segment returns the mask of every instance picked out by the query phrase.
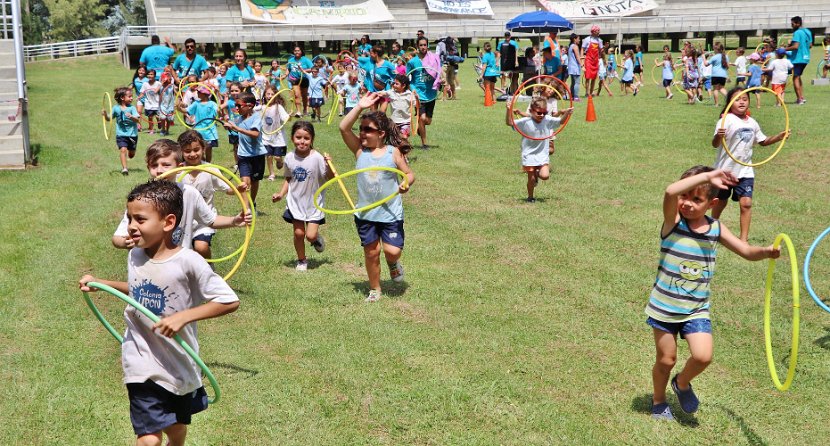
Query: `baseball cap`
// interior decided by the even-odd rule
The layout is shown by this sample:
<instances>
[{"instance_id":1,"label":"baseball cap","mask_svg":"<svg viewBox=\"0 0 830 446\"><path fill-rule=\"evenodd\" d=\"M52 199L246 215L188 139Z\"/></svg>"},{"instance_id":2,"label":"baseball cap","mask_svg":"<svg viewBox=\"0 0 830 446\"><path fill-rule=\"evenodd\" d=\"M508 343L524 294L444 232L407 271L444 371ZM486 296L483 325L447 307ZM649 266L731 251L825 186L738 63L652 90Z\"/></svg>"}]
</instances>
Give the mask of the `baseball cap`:
<instances>
[{"instance_id":1,"label":"baseball cap","mask_svg":"<svg viewBox=\"0 0 830 446\"><path fill-rule=\"evenodd\" d=\"M505 32L504 35L504 37L510 37L511 35L511 33L509 32Z\"/></svg>"},{"instance_id":2,"label":"baseball cap","mask_svg":"<svg viewBox=\"0 0 830 446\"><path fill-rule=\"evenodd\" d=\"M782 47L780 47L776 50L776 54L780 56L786 54L786 49Z\"/></svg>"}]
</instances>

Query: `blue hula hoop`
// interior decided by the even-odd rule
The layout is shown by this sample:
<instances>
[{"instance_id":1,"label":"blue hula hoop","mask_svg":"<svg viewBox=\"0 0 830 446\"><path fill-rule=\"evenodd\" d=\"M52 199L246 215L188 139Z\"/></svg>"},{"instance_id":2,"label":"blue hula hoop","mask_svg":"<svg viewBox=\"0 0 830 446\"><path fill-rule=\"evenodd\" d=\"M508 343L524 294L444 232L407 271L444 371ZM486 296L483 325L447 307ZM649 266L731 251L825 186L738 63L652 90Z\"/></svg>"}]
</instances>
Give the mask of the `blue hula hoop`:
<instances>
[{"instance_id":1,"label":"blue hula hoop","mask_svg":"<svg viewBox=\"0 0 830 446\"><path fill-rule=\"evenodd\" d=\"M828 312L830 312L830 307L824 303L814 290L811 284L810 277L810 266L811 258L815 249L826 235L830 234L830 226L817 237L810 247L806 255L804 263L804 272L803 272L806 288L808 292L819 307Z\"/></svg>"}]
</instances>

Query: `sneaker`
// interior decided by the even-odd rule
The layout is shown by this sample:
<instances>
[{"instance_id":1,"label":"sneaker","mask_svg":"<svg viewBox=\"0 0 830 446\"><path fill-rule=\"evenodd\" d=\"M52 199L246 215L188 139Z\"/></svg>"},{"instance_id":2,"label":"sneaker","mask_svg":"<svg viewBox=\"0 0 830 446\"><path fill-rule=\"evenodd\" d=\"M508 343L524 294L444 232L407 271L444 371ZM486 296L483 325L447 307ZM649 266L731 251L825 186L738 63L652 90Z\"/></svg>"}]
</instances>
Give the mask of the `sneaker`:
<instances>
[{"instance_id":1,"label":"sneaker","mask_svg":"<svg viewBox=\"0 0 830 446\"><path fill-rule=\"evenodd\" d=\"M296 263L295 270L298 271L307 271L308 267L308 263L307 260L298 260Z\"/></svg>"},{"instance_id":2,"label":"sneaker","mask_svg":"<svg viewBox=\"0 0 830 446\"><path fill-rule=\"evenodd\" d=\"M668 404L664 402L664 403L657 404L652 406L652 419L663 421L673 421L674 417Z\"/></svg>"},{"instance_id":3,"label":"sneaker","mask_svg":"<svg viewBox=\"0 0 830 446\"><path fill-rule=\"evenodd\" d=\"M576 102L581 102L581 99L577 96L578 97L574 97L573 101Z\"/></svg>"},{"instance_id":4,"label":"sneaker","mask_svg":"<svg viewBox=\"0 0 830 446\"><path fill-rule=\"evenodd\" d=\"M671 379L671 387L678 399L682 410L687 413L692 413L698 410L699 400L693 391L691 384L687 390L680 390L677 384L677 374Z\"/></svg>"},{"instance_id":5,"label":"sneaker","mask_svg":"<svg viewBox=\"0 0 830 446\"><path fill-rule=\"evenodd\" d=\"M311 119L314 120L316 119L316 115L313 111L311 114Z\"/></svg>"},{"instance_id":6,"label":"sneaker","mask_svg":"<svg viewBox=\"0 0 830 446\"><path fill-rule=\"evenodd\" d=\"M806 100L797 100L796 103L796 105L802 105L806 103Z\"/></svg>"},{"instance_id":7,"label":"sneaker","mask_svg":"<svg viewBox=\"0 0 830 446\"><path fill-rule=\"evenodd\" d=\"M424 143L421 147L422 150L429 150L430 148L430 146L425 144Z\"/></svg>"},{"instance_id":8,"label":"sneaker","mask_svg":"<svg viewBox=\"0 0 830 446\"><path fill-rule=\"evenodd\" d=\"M149 129L148 134L153 135L155 133L154 130L150 130Z\"/></svg>"},{"instance_id":9,"label":"sneaker","mask_svg":"<svg viewBox=\"0 0 830 446\"><path fill-rule=\"evenodd\" d=\"M303 115L301 113L297 112L294 115L295 118L299 118Z\"/></svg>"},{"instance_id":10,"label":"sneaker","mask_svg":"<svg viewBox=\"0 0 830 446\"><path fill-rule=\"evenodd\" d=\"M324 238L320 235L319 234L317 239L312 245L316 252L321 253L325 250L325 242Z\"/></svg>"},{"instance_id":11,"label":"sneaker","mask_svg":"<svg viewBox=\"0 0 830 446\"><path fill-rule=\"evenodd\" d=\"M129 172L127 168L123 168L121 171L121 174L125 176L129 175Z\"/></svg>"},{"instance_id":12,"label":"sneaker","mask_svg":"<svg viewBox=\"0 0 830 446\"><path fill-rule=\"evenodd\" d=\"M388 264L390 272L390 277L394 282L399 283L404 280L404 270L400 261L398 261L393 264Z\"/></svg>"},{"instance_id":13,"label":"sneaker","mask_svg":"<svg viewBox=\"0 0 830 446\"><path fill-rule=\"evenodd\" d=\"M274 176L276 175L272 174L267 177L268 182L269 181L274 181L276 177Z\"/></svg>"},{"instance_id":14,"label":"sneaker","mask_svg":"<svg viewBox=\"0 0 830 446\"><path fill-rule=\"evenodd\" d=\"M634 96L636 96L637 95L639 90L638 88L634 88L633 95Z\"/></svg>"},{"instance_id":15,"label":"sneaker","mask_svg":"<svg viewBox=\"0 0 830 446\"><path fill-rule=\"evenodd\" d=\"M341 112L339 114L340 117L344 116L344 114L345 113Z\"/></svg>"},{"instance_id":16,"label":"sneaker","mask_svg":"<svg viewBox=\"0 0 830 446\"><path fill-rule=\"evenodd\" d=\"M379 290L371 289L365 301L366 302L377 302L381 297L381 291Z\"/></svg>"},{"instance_id":17,"label":"sneaker","mask_svg":"<svg viewBox=\"0 0 830 446\"><path fill-rule=\"evenodd\" d=\"M669 100L673 98L673 94L671 94L665 98Z\"/></svg>"},{"instance_id":18,"label":"sneaker","mask_svg":"<svg viewBox=\"0 0 830 446\"><path fill-rule=\"evenodd\" d=\"M534 203L536 202L535 198L531 197L527 197L525 201L528 203Z\"/></svg>"}]
</instances>

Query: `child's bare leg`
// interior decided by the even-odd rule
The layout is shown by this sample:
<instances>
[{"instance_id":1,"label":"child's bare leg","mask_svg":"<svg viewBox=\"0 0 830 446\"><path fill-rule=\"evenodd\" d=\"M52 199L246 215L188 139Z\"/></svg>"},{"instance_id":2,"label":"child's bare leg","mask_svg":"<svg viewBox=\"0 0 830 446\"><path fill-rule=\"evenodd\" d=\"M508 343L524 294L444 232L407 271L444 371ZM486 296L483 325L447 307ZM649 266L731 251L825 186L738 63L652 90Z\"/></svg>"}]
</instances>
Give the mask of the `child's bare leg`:
<instances>
[{"instance_id":1,"label":"child's bare leg","mask_svg":"<svg viewBox=\"0 0 830 446\"><path fill-rule=\"evenodd\" d=\"M206 162L211 163L212 159L212 147L208 144L205 149L205 156L204 154L205 160Z\"/></svg>"},{"instance_id":2,"label":"child's bare leg","mask_svg":"<svg viewBox=\"0 0 830 446\"><path fill-rule=\"evenodd\" d=\"M275 156L274 158L277 170L281 170L284 166L283 162L283 158L280 156Z\"/></svg>"},{"instance_id":3,"label":"child's bare leg","mask_svg":"<svg viewBox=\"0 0 830 446\"><path fill-rule=\"evenodd\" d=\"M711 333L701 333L694 333L686 334L685 338L689 344L690 356L681 372L677 375L677 387L681 390L688 390L691 380L700 374L708 367L712 360L713 356L713 338Z\"/></svg>"},{"instance_id":4,"label":"child's bare leg","mask_svg":"<svg viewBox=\"0 0 830 446\"><path fill-rule=\"evenodd\" d=\"M238 165L238 154L237 149L238 151L238 144L233 144L232 146L232 150L234 158L235 165L239 166Z\"/></svg>"},{"instance_id":5,"label":"child's bare leg","mask_svg":"<svg viewBox=\"0 0 830 446\"><path fill-rule=\"evenodd\" d=\"M397 262L400 258L402 254L402 249L398 247L388 244L383 244L383 249L385 257L387 264L393 264Z\"/></svg>"},{"instance_id":6,"label":"child's bare leg","mask_svg":"<svg viewBox=\"0 0 830 446\"><path fill-rule=\"evenodd\" d=\"M677 349L676 339L674 334L653 328L653 332L656 350L656 359L652 370L653 386L653 404L666 403L666 390L670 377L671 372L676 363Z\"/></svg>"},{"instance_id":7,"label":"child's bare leg","mask_svg":"<svg viewBox=\"0 0 830 446\"><path fill-rule=\"evenodd\" d=\"M127 151L128 153L127 147L120 147L119 149L120 155L120 159L122 167L122 169L127 169Z\"/></svg>"},{"instance_id":8,"label":"child's bare leg","mask_svg":"<svg viewBox=\"0 0 830 446\"><path fill-rule=\"evenodd\" d=\"M755 95L756 99L756 108L759 109L761 108L761 93L756 91Z\"/></svg>"},{"instance_id":9,"label":"child's bare leg","mask_svg":"<svg viewBox=\"0 0 830 446\"><path fill-rule=\"evenodd\" d=\"M312 244L318 240L319 228L319 224L315 223L306 223L306 232L305 237L308 242Z\"/></svg>"},{"instance_id":10,"label":"child's bare leg","mask_svg":"<svg viewBox=\"0 0 830 446\"><path fill-rule=\"evenodd\" d=\"M135 446L161 446L162 442L162 432L158 432L156 433L146 434L136 438Z\"/></svg>"},{"instance_id":11,"label":"child's bare leg","mask_svg":"<svg viewBox=\"0 0 830 446\"><path fill-rule=\"evenodd\" d=\"M273 161L274 157L270 155L269 155L267 156L266 157L267 167L269 175L269 177L273 177L274 176L273 167Z\"/></svg>"},{"instance_id":12,"label":"child's bare leg","mask_svg":"<svg viewBox=\"0 0 830 446\"><path fill-rule=\"evenodd\" d=\"M201 240L193 240L193 249L205 259L210 259L212 255L210 245L207 241Z\"/></svg>"},{"instance_id":13,"label":"child's bare leg","mask_svg":"<svg viewBox=\"0 0 830 446\"><path fill-rule=\"evenodd\" d=\"M306 260L305 247L305 222L297 220L293 220L292 224L293 226L293 242L295 250L296 251L298 260Z\"/></svg>"},{"instance_id":14,"label":"child's bare leg","mask_svg":"<svg viewBox=\"0 0 830 446\"><path fill-rule=\"evenodd\" d=\"M167 446L184 446L187 430L187 425L177 423L164 430L164 432L167 436L168 439Z\"/></svg>"},{"instance_id":15,"label":"child's bare leg","mask_svg":"<svg viewBox=\"0 0 830 446\"><path fill-rule=\"evenodd\" d=\"M729 198L723 199L718 199L714 204L712 208L712 217L715 219L719 219L723 211L727 205Z\"/></svg>"},{"instance_id":16,"label":"child's bare leg","mask_svg":"<svg viewBox=\"0 0 830 446\"><path fill-rule=\"evenodd\" d=\"M748 235L750 227L751 219L751 213L752 201L751 197L741 197L739 201L740 209L740 239L744 241L748 241Z\"/></svg>"},{"instance_id":17,"label":"child's bare leg","mask_svg":"<svg viewBox=\"0 0 830 446\"><path fill-rule=\"evenodd\" d=\"M539 179L544 180L548 180L550 177L550 167L548 164L544 164L546 165L541 166L537 172L537 175Z\"/></svg>"},{"instance_id":18,"label":"child's bare leg","mask_svg":"<svg viewBox=\"0 0 830 446\"><path fill-rule=\"evenodd\" d=\"M553 155L555 151L555 145L554 140L552 137L549 141L549 155Z\"/></svg>"},{"instance_id":19,"label":"child's bare leg","mask_svg":"<svg viewBox=\"0 0 830 446\"><path fill-rule=\"evenodd\" d=\"M252 201L253 199L254 206L255 206L257 194L258 193L259 185L260 182L258 180L254 181L250 180L250 177L249 180L250 189L251 197Z\"/></svg>"},{"instance_id":20,"label":"child's bare leg","mask_svg":"<svg viewBox=\"0 0 830 446\"><path fill-rule=\"evenodd\" d=\"M534 198L534 191L537 180L536 174L538 173L535 169L527 172L527 197L530 199Z\"/></svg>"},{"instance_id":21,"label":"child's bare leg","mask_svg":"<svg viewBox=\"0 0 830 446\"><path fill-rule=\"evenodd\" d=\"M380 253L381 249L380 244L380 240L376 240L368 245L364 246L364 253L366 269L369 282L370 289L377 290L381 290L380 281Z\"/></svg>"}]
</instances>

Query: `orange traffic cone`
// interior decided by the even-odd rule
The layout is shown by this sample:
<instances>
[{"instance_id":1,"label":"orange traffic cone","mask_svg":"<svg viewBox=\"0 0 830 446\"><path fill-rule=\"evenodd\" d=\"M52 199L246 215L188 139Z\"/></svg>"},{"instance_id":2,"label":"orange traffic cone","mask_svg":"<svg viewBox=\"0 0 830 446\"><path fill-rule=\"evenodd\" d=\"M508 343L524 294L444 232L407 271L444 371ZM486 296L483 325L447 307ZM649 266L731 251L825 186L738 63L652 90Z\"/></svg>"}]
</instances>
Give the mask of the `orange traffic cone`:
<instances>
[{"instance_id":1,"label":"orange traffic cone","mask_svg":"<svg viewBox=\"0 0 830 446\"><path fill-rule=\"evenodd\" d=\"M593 95L589 95L588 98L586 118L587 123L588 122L593 122L597 120L593 101L592 99Z\"/></svg>"},{"instance_id":2,"label":"orange traffic cone","mask_svg":"<svg viewBox=\"0 0 830 446\"><path fill-rule=\"evenodd\" d=\"M492 93L490 89L485 87L485 96L484 103L485 107L494 106L495 102L492 96Z\"/></svg>"}]
</instances>

